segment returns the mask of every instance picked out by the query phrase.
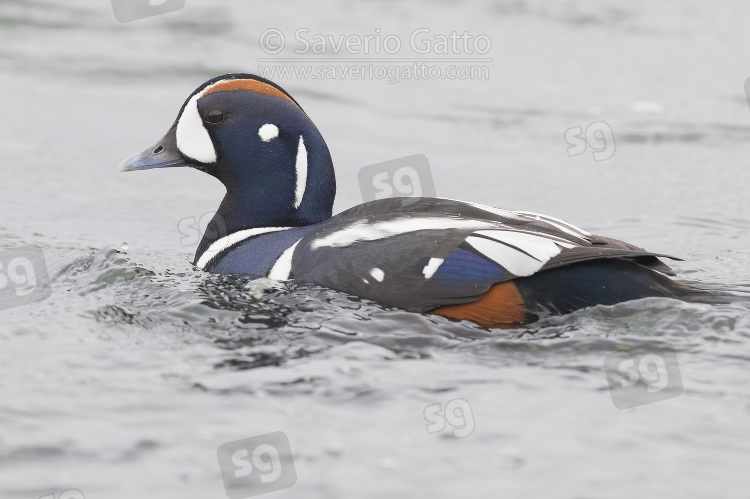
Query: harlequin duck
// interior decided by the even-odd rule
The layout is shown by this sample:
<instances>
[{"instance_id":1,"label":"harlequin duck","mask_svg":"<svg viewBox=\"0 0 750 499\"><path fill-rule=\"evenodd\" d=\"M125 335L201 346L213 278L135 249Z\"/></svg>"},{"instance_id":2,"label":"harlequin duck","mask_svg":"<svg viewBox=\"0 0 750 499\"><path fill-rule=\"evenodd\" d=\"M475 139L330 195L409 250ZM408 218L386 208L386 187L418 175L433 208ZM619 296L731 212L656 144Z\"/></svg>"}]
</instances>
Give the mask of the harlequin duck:
<instances>
[{"instance_id":1,"label":"harlequin duck","mask_svg":"<svg viewBox=\"0 0 750 499\"><path fill-rule=\"evenodd\" d=\"M203 271L225 274L247 274L313 283L410 311L470 320L486 327L514 327L549 314L565 314L581 308L649 297L669 297L698 302L706 293L671 280L672 270L657 257L666 257L614 239L598 236L556 218L523 211L510 211L468 202L437 198L392 198L368 202L332 216L335 188L334 166L325 140L308 115L290 94L273 82L251 74L229 74L208 80L189 96L167 134L152 147L123 161L120 171L189 166L215 177L226 187L226 194L197 250L193 264Z\"/></svg>"}]
</instances>

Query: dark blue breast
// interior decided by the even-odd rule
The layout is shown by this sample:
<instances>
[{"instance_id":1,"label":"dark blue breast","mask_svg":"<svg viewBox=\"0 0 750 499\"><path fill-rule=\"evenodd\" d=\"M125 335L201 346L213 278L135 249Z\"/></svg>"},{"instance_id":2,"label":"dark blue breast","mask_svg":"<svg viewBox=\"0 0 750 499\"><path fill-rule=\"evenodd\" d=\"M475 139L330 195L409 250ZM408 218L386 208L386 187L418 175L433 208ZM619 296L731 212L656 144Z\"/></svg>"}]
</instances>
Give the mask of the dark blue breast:
<instances>
[{"instance_id":1,"label":"dark blue breast","mask_svg":"<svg viewBox=\"0 0 750 499\"><path fill-rule=\"evenodd\" d=\"M252 237L221 253L208 264L204 270L214 273L227 274L246 274L264 276L278 259L283 252L301 238L317 229L317 225L299 227Z\"/></svg>"}]
</instances>

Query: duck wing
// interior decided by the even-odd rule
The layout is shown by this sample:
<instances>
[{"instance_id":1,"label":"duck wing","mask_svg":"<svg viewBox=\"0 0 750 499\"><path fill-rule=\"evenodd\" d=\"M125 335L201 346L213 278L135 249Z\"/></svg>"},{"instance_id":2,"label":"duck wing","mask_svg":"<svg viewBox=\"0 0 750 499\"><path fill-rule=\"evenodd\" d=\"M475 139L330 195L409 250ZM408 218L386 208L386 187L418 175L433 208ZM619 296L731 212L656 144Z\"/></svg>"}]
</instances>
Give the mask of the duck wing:
<instances>
[{"instance_id":1,"label":"duck wing","mask_svg":"<svg viewBox=\"0 0 750 499\"><path fill-rule=\"evenodd\" d=\"M443 306L473 302L481 299L494 285L541 273L547 270L593 260L626 259L657 272L672 274L671 269L657 258L670 256L651 252L618 240L596 236L559 219L533 213L509 211L465 202L436 198L390 198L362 204L333 217L299 239L275 263L268 277L307 281L408 310L424 312Z\"/></svg>"}]
</instances>

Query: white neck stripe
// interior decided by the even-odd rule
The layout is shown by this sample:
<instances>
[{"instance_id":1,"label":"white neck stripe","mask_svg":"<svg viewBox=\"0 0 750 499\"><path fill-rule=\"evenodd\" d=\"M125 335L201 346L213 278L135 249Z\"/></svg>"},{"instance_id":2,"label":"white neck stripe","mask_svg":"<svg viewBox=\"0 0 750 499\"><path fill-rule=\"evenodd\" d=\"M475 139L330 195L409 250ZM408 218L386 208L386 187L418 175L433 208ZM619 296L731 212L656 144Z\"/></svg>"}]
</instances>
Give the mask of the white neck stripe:
<instances>
[{"instance_id":1,"label":"white neck stripe","mask_svg":"<svg viewBox=\"0 0 750 499\"><path fill-rule=\"evenodd\" d=\"M300 137L296 159L296 173L297 175L296 180L295 197L294 208L298 209L302 201L305 192L307 179L308 167L308 156L302 135Z\"/></svg>"},{"instance_id":2,"label":"white neck stripe","mask_svg":"<svg viewBox=\"0 0 750 499\"><path fill-rule=\"evenodd\" d=\"M197 268L203 270L210 261L223 251L242 241L257 235L289 229L291 227L262 227L257 228L242 230L221 238L212 243L206 251L201 255L196 264Z\"/></svg>"}]
</instances>

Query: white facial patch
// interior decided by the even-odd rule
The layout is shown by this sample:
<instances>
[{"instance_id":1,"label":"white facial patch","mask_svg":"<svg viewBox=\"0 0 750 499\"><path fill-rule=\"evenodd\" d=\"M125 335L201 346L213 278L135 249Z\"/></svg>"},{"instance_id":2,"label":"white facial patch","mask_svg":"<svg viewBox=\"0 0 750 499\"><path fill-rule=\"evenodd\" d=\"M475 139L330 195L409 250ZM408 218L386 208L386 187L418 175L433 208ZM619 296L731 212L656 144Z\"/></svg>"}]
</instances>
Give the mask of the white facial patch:
<instances>
[{"instance_id":1,"label":"white facial patch","mask_svg":"<svg viewBox=\"0 0 750 499\"><path fill-rule=\"evenodd\" d=\"M204 125L198 109L197 103L205 91L204 92L194 95L188 102L178 121L176 131L176 136L177 146L181 153L201 163L216 163L217 157L214 145Z\"/></svg>"},{"instance_id":2,"label":"white facial patch","mask_svg":"<svg viewBox=\"0 0 750 499\"><path fill-rule=\"evenodd\" d=\"M259 136L263 142L267 142L279 136L279 129L276 125L270 124L263 124L258 131Z\"/></svg>"},{"instance_id":3,"label":"white facial patch","mask_svg":"<svg viewBox=\"0 0 750 499\"><path fill-rule=\"evenodd\" d=\"M307 179L308 167L308 156L302 135L300 137L296 159L296 172L297 176L296 181L294 209L298 209L301 203L305 192Z\"/></svg>"}]
</instances>

